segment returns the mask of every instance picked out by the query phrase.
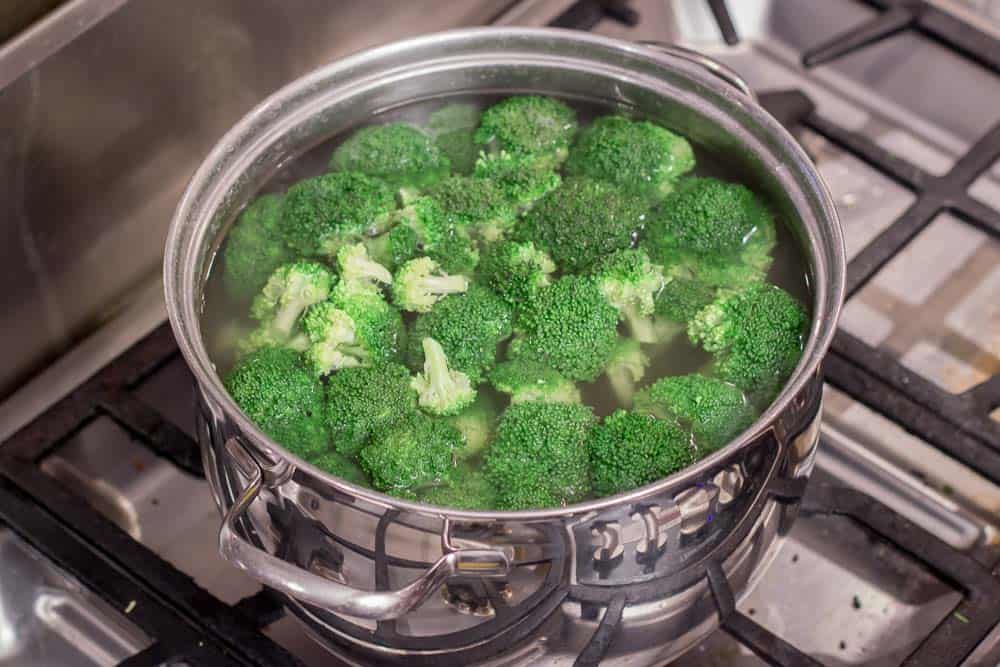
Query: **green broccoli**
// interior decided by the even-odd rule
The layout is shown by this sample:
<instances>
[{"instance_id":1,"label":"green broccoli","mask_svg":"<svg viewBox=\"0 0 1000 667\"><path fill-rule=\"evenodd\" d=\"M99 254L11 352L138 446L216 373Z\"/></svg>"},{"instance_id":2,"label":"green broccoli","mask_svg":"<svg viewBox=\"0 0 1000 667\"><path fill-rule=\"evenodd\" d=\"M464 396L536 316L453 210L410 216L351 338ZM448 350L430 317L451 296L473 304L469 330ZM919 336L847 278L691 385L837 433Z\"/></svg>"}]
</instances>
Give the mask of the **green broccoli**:
<instances>
[{"instance_id":1,"label":"green broccoli","mask_svg":"<svg viewBox=\"0 0 1000 667\"><path fill-rule=\"evenodd\" d=\"M410 418L417 410L417 395L410 386L411 378L409 371L404 366L394 363L388 363L370 367L349 367L332 374L327 381L327 400L325 419L330 431L333 448L344 456L353 457L366 445L373 434L390 429L399 422Z\"/></svg>"},{"instance_id":2,"label":"green broccoli","mask_svg":"<svg viewBox=\"0 0 1000 667\"><path fill-rule=\"evenodd\" d=\"M568 403L581 403L580 391L573 382L565 378L557 372L537 362L524 359L517 359L499 364L489 373L489 381L497 391L510 395L512 403L534 401Z\"/></svg>"},{"instance_id":3,"label":"green broccoli","mask_svg":"<svg viewBox=\"0 0 1000 667\"><path fill-rule=\"evenodd\" d=\"M326 299L337 279L322 265L314 262L300 261L282 265L273 272L262 290L255 298L249 314L260 324L248 337L240 342L241 351L245 353L266 346L283 346L302 351L308 346L308 339L298 329L299 318L309 307Z\"/></svg>"},{"instance_id":4,"label":"green broccoli","mask_svg":"<svg viewBox=\"0 0 1000 667\"><path fill-rule=\"evenodd\" d=\"M617 410L591 431L587 444L594 490L601 497L634 489L668 476L692 463L694 458L689 435L673 422L624 410Z\"/></svg>"},{"instance_id":5,"label":"green broccoli","mask_svg":"<svg viewBox=\"0 0 1000 667\"><path fill-rule=\"evenodd\" d=\"M548 254L535 248L534 244L530 242L501 241L490 245L483 257L479 269L481 280L516 309L528 306L536 297L540 289L550 284L550 276L556 268Z\"/></svg>"},{"instance_id":6,"label":"green broccoli","mask_svg":"<svg viewBox=\"0 0 1000 667\"><path fill-rule=\"evenodd\" d=\"M466 466L459 466L453 478L441 484L423 489L417 494L417 498L420 502L441 507L448 507L469 510L485 511L494 509L497 505L497 492L483 473Z\"/></svg>"},{"instance_id":7,"label":"green broccoli","mask_svg":"<svg viewBox=\"0 0 1000 667\"><path fill-rule=\"evenodd\" d=\"M515 156L527 156L536 160L540 167L555 168L566 159L570 143L577 128L575 112L563 103L549 97L533 96L515 96L504 99L483 112L474 140L492 152L503 150Z\"/></svg>"},{"instance_id":8,"label":"green broccoli","mask_svg":"<svg viewBox=\"0 0 1000 667\"><path fill-rule=\"evenodd\" d=\"M631 403L635 390L636 385L644 376L650 360L643 351L639 342L633 339L621 339L617 345L609 361L605 371L614 393L619 403L625 405Z\"/></svg>"},{"instance_id":9,"label":"green broccoli","mask_svg":"<svg viewBox=\"0 0 1000 667\"><path fill-rule=\"evenodd\" d=\"M434 304L446 296L465 292L469 286L469 279L461 275L449 275L441 271L438 263L428 257L421 257L407 262L397 271L393 288L393 300L397 307L408 311L425 313L430 311Z\"/></svg>"},{"instance_id":10,"label":"green broccoli","mask_svg":"<svg viewBox=\"0 0 1000 667\"><path fill-rule=\"evenodd\" d=\"M517 224L513 235L516 240L533 241L538 248L547 251L560 268L568 272L579 272L611 252L631 247L637 234L644 228L647 214L647 204L641 199L624 193L608 183L585 178L565 179L561 186L538 201Z\"/></svg>"},{"instance_id":11,"label":"green broccoli","mask_svg":"<svg viewBox=\"0 0 1000 667\"><path fill-rule=\"evenodd\" d=\"M459 176L454 176L440 182L428 192L438 203L442 209L447 227L465 230L475 237L490 241L500 238L513 226L517 218L517 207L508 201L502 188L492 180Z\"/></svg>"},{"instance_id":12,"label":"green broccoli","mask_svg":"<svg viewBox=\"0 0 1000 667\"><path fill-rule=\"evenodd\" d=\"M470 104L450 104L430 114L428 121L428 129L441 153L450 159L453 173L466 175L472 172L479 150L473 138L481 116L480 109Z\"/></svg>"},{"instance_id":13,"label":"green broccoli","mask_svg":"<svg viewBox=\"0 0 1000 667\"><path fill-rule=\"evenodd\" d=\"M655 124L645 121L633 121L621 116L605 116L596 120L580 134L570 151L565 167L565 174L572 176L585 176L610 182L631 193L657 200L670 193L678 177L694 168L695 161L691 145L683 138Z\"/></svg>"},{"instance_id":14,"label":"green broccoli","mask_svg":"<svg viewBox=\"0 0 1000 667\"><path fill-rule=\"evenodd\" d=\"M358 287L354 283L340 282L331 292L330 301L335 307L345 312L354 321L357 343L365 352L367 364L399 360L403 348L405 331L400 312L383 298L381 294L371 291L365 286Z\"/></svg>"},{"instance_id":15,"label":"green broccoli","mask_svg":"<svg viewBox=\"0 0 1000 667\"><path fill-rule=\"evenodd\" d=\"M324 471L341 478L346 481L361 486L369 486L370 483L366 474L353 460L334 451L328 451L309 461L314 465Z\"/></svg>"},{"instance_id":16,"label":"green broccoli","mask_svg":"<svg viewBox=\"0 0 1000 667\"><path fill-rule=\"evenodd\" d=\"M717 299L697 313L688 325L688 335L692 342L715 354L717 374L723 379L754 395L770 396L777 391L794 369L802 353L803 343L809 324L809 318L803 306L793 297L779 287L765 283L752 283L741 289L721 291Z\"/></svg>"},{"instance_id":17,"label":"green broccoli","mask_svg":"<svg viewBox=\"0 0 1000 667\"><path fill-rule=\"evenodd\" d=\"M503 151L493 154L482 154L475 162L474 177L492 180L500 187L507 201L520 208L526 208L549 192L557 188L561 183L561 178L556 172L543 168L539 168L530 157L518 156Z\"/></svg>"},{"instance_id":18,"label":"green broccoli","mask_svg":"<svg viewBox=\"0 0 1000 667\"><path fill-rule=\"evenodd\" d=\"M409 341L408 360L412 368L421 368L424 363L422 340L427 337L433 338L441 344L452 368L466 374L474 386L480 383L484 374L496 364L497 345L512 334L512 315L510 307L503 300L486 288L472 283L466 293L449 296L434 305L430 312L422 314L415 320Z\"/></svg>"},{"instance_id":19,"label":"green broccoli","mask_svg":"<svg viewBox=\"0 0 1000 667\"><path fill-rule=\"evenodd\" d=\"M381 264L369 258L367 247L361 243L342 246L337 253L337 263L341 282L352 283L359 287L367 287L374 291L378 290L377 283L392 284L392 274Z\"/></svg>"},{"instance_id":20,"label":"green broccoli","mask_svg":"<svg viewBox=\"0 0 1000 667\"><path fill-rule=\"evenodd\" d=\"M650 317L654 311L654 299L666 283L662 267L651 262L645 251L630 248L616 251L600 259L591 267L590 272L596 279L601 290L610 304L618 310L621 318L627 323L634 338L643 343L657 342Z\"/></svg>"},{"instance_id":21,"label":"green broccoli","mask_svg":"<svg viewBox=\"0 0 1000 667\"><path fill-rule=\"evenodd\" d=\"M604 370L616 346L618 313L608 302L592 277L568 275L561 278L540 291L530 312L519 317L519 326L522 330L510 345L510 357L533 360L552 368L571 380L591 381Z\"/></svg>"},{"instance_id":22,"label":"green broccoli","mask_svg":"<svg viewBox=\"0 0 1000 667\"><path fill-rule=\"evenodd\" d=\"M389 186L380 179L355 172L334 172L301 181L289 188L285 197L281 221L281 231L288 244L301 255L333 257L342 245L359 241L366 236L374 236L388 229L392 221L391 213L395 208L395 198Z\"/></svg>"},{"instance_id":23,"label":"green broccoli","mask_svg":"<svg viewBox=\"0 0 1000 667\"><path fill-rule=\"evenodd\" d=\"M651 216L643 245L655 262L670 267L680 266L690 270L696 278L716 288L763 279L771 262L770 252L775 242L776 230L773 218L765 205L745 186L712 178L691 177L681 180Z\"/></svg>"},{"instance_id":24,"label":"green broccoli","mask_svg":"<svg viewBox=\"0 0 1000 667\"><path fill-rule=\"evenodd\" d=\"M693 431L695 442L702 454L713 451L725 444L754 421L754 415L750 405L739 388L722 380L698 374L662 378L635 396L635 411L665 419L675 420Z\"/></svg>"},{"instance_id":25,"label":"green broccoli","mask_svg":"<svg viewBox=\"0 0 1000 667\"><path fill-rule=\"evenodd\" d=\"M660 292L655 296L655 313L670 322L681 324L686 324L696 313L714 300L717 289L706 283L695 278L679 275L671 278Z\"/></svg>"},{"instance_id":26,"label":"green broccoli","mask_svg":"<svg viewBox=\"0 0 1000 667\"><path fill-rule=\"evenodd\" d=\"M411 499L420 488L442 483L452 478L455 470L455 456L462 446L461 433L446 421L417 413L406 420L399 422L391 428L375 432L370 442L357 454L360 464L370 477L374 488L380 491Z\"/></svg>"},{"instance_id":27,"label":"green broccoli","mask_svg":"<svg viewBox=\"0 0 1000 667\"><path fill-rule=\"evenodd\" d=\"M309 308L303 318L303 327L310 342L304 353L307 362L317 376L322 376L338 369L367 365L369 361L369 355L366 349L358 340L356 326L351 317L328 301L324 301Z\"/></svg>"},{"instance_id":28,"label":"green broccoli","mask_svg":"<svg viewBox=\"0 0 1000 667\"><path fill-rule=\"evenodd\" d=\"M243 357L225 378L226 389L245 414L265 433L294 454L303 458L309 458L320 454L328 448L329 438L323 417L324 407L324 389L318 379L308 372L297 352L285 348L263 347Z\"/></svg>"},{"instance_id":29,"label":"green broccoli","mask_svg":"<svg viewBox=\"0 0 1000 667\"><path fill-rule=\"evenodd\" d=\"M480 260L480 253L476 244L470 236L468 228L449 227L440 242L432 249L426 250L426 255L436 261L444 271L450 274L460 274L469 275L473 274Z\"/></svg>"},{"instance_id":30,"label":"green broccoli","mask_svg":"<svg viewBox=\"0 0 1000 667\"><path fill-rule=\"evenodd\" d=\"M443 210L438 202L431 197L423 196L413 200L394 214L395 225L388 234L377 238L386 240L388 245L380 258L383 264L397 267L436 248L450 232Z\"/></svg>"},{"instance_id":31,"label":"green broccoli","mask_svg":"<svg viewBox=\"0 0 1000 667\"><path fill-rule=\"evenodd\" d=\"M410 385L418 394L418 404L433 415L448 416L457 414L473 402L476 396L476 391L466 374L449 368L447 356L439 343L432 338L427 337L422 340L424 356L423 372L416 375Z\"/></svg>"},{"instance_id":32,"label":"green broccoli","mask_svg":"<svg viewBox=\"0 0 1000 667\"><path fill-rule=\"evenodd\" d=\"M244 209L228 234L225 248L222 278L227 294L241 302L248 301L259 292L275 269L294 258L281 233L282 199L280 195L268 194L259 197Z\"/></svg>"},{"instance_id":33,"label":"green broccoli","mask_svg":"<svg viewBox=\"0 0 1000 667\"><path fill-rule=\"evenodd\" d=\"M439 149L432 138L420 129L404 123L391 123L363 128L355 132L333 152L329 165L331 170L360 172L381 178L391 185L401 189L404 200L416 192L432 185L449 174L451 167L450 160Z\"/></svg>"},{"instance_id":34,"label":"green broccoli","mask_svg":"<svg viewBox=\"0 0 1000 667\"><path fill-rule=\"evenodd\" d=\"M459 460L466 460L474 458L481 454L493 438L499 415L495 400L485 392L480 392L474 402L459 413L449 418L449 422L463 434L464 446L457 454Z\"/></svg>"},{"instance_id":35,"label":"green broccoli","mask_svg":"<svg viewBox=\"0 0 1000 667\"><path fill-rule=\"evenodd\" d=\"M496 437L486 454L483 468L487 478L498 491L497 508L504 510L518 510L566 505L584 499L591 490L586 442L593 423L591 408L575 404L532 402L522 402L510 406L504 413L499 424Z\"/></svg>"}]
</instances>

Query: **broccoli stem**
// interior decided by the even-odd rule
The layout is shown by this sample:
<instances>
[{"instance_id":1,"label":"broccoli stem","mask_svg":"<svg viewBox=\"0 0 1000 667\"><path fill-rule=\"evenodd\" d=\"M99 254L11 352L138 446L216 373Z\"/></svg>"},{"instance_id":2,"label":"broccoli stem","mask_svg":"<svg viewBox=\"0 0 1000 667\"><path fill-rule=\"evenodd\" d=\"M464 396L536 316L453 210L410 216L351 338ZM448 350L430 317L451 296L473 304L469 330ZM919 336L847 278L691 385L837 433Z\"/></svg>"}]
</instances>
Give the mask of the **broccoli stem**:
<instances>
[{"instance_id":1,"label":"broccoli stem","mask_svg":"<svg viewBox=\"0 0 1000 667\"><path fill-rule=\"evenodd\" d=\"M462 275L447 275L443 276L427 275L421 279L421 287L427 292L433 294L442 295L465 292L468 288L468 279Z\"/></svg>"},{"instance_id":2,"label":"broccoli stem","mask_svg":"<svg viewBox=\"0 0 1000 667\"><path fill-rule=\"evenodd\" d=\"M301 300L293 300L278 309L272 321L273 328L284 337L289 337L299 317L308 304Z\"/></svg>"},{"instance_id":3,"label":"broccoli stem","mask_svg":"<svg viewBox=\"0 0 1000 667\"><path fill-rule=\"evenodd\" d=\"M636 384L641 377L636 377L634 370L628 366L623 366L609 370L607 374L613 392L616 398L621 405L630 405L635 392Z\"/></svg>"},{"instance_id":4,"label":"broccoli stem","mask_svg":"<svg viewBox=\"0 0 1000 667\"><path fill-rule=\"evenodd\" d=\"M453 391L453 381L449 373L447 357L441 345L434 338L426 337L421 341L425 357L425 364L424 369L429 381L432 395L447 395Z\"/></svg>"},{"instance_id":5,"label":"broccoli stem","mask_svg":"<svg viewBox=\"0 0 1000 667\"><path fill-rule=\"evenodd\" d=\"M651 318L643 315L636 309L634 305L626 305L621 312L634 339L641 343L657 343L656 331Z\"/></svg>"}]
</instances>

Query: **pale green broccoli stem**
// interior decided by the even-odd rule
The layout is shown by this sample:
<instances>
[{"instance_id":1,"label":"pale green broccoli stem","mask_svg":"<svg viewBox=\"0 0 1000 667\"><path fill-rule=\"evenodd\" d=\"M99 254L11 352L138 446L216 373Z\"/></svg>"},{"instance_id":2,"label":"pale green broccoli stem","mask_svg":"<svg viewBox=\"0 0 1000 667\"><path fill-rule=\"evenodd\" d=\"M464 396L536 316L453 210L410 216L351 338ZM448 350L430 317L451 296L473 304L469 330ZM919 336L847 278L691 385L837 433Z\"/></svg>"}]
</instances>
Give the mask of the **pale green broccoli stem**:
<instances>
[{"instance_id":1,"label":"pale green broccoli stem","mask_svg":"<svg viewBox=\"0 0 1000 667\"><path fill-rule=\"evenodd\" d=\"M537 388L524 388L514 393L511 398L511 403L534 402L577 404L581 403L581 393L573 381L565 380L554 388L544 385Z\"/></svg>"},{"instance_id":2,"label":"pale green broccoli stem","mask_svg":"<svg viewBox=\"0 0 1000 667\"><path fill-rule=\"evenodd\" d=\"M462 275L436 274L440 267L433 259L422 257L407 262L397 273L394 289L394 294L397 305L403 309L418 312L429 312L436 302L448 295L467 292L469 285L469 279Z\"/></svg>"},{"instance_id":3,"label":"pale green broccoli stem","mask_svg":"<svg viewBox=\"0 0 1000 667\"><path fill-rule=\"evenodd\" d=\"M400 204L404 207L410 204L421 196L421 191L415 187L409 186L404 186L399 188L397 193Z\"/></svg>"},{"instance_id":4,"label":"pale green broccoli stem","mask_svg":"<svg viewBox=\"0 0 1000 667\"><path fill-rule=\"evenodd\" d=\"M418 404L436 415L447 415L456 414L473 401L477 391L472 387L468 376L464 373L450 369L446 355L440 344L432 338L426 337L421 340L425 359L422 373L413 378L411 385L418 393Z\"/></svg>"},{"instance_id":5,"label":"pale green broccoli stem","mask_svg":"<svg viewBox=\"0 0 1000 667\"><path fill-rule=\"evenodd\" d=\"M652 318L641 314L640 309L630 304L621 309L621 313L624 318L633 338L642 343L654 343L659 342L655 325Z\"/></svg>"},{"instance_id":6,"label":"pale green broccoli stem","mask_svg":"<svg viewBox=\"0 0 1000 667\"><path fill-rule=\"evenodd\" d=\"M356 328L353 319L344 311L337 309L327 310L322 331L316 331L316 327L310 327L312 344L308 348L307 357L319 375L324 375L334 370L362 365L368 356L362 347L356 345Z\"/></svg>"},{"instance_id":7,"label":"pale green broccoli stem","mask_svg":"<svg viewBox=\"0 0 1000 667\"><path fill-rule=\"evenodd\" d=\"M607 375L613 392L621 405L631 405L637 383L644 377L649 360L638 345L634 345L634 349L630 349L616 358L608 368Z\"/></svg>"},{"instance_id":8,"label":"pale green broccoli stem","mask_svg":"<svg viewBox=\"0 0 1000 667\"><path fill-rule=\"evenodd\" d=\"M392 284L392 276L390 271L380 264L369 258L367 249L362 243L341 247L337 254L338 261L343 281L379 282L385 284Z\"/></svg>"}]
</instances>

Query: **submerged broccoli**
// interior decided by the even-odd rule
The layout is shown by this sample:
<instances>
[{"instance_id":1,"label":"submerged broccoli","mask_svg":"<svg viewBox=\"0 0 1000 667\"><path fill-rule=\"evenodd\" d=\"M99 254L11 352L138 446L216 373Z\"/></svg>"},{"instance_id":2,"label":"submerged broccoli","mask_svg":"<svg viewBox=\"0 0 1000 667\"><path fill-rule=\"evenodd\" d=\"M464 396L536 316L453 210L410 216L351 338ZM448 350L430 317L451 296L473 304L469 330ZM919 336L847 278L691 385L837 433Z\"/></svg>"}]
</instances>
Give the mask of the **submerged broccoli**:
<instances>
[{"instance_id":1,"label":"submerged broccoli","mask_svg":"<svg viewBox=\"0 0 1000 667\"><path fill-rule=\"evenodd\" d=\"M376 283L392 284L392 275L383 265L369 258L368 251L365 245L361 243L342 246L337 253L337 263L340 273L340 281L350 283L357 287L367 287L374 291L378 289Z\"/></svg>"},{"instance_id":2,"label":"submerged broccoli","mask_svg":"<svg viewBox=\"0 0 1000 667\"><path fill-rule=\"evenodd\" d=\"M497 505L497 491L483 473L462 465L451 479L442 484L424 489L417 494L417 499L421 502L437 506L482 511L494 509Z\"/></svg>"},{"instance_id":3,"label":"submerged broccoli","mask_svg":"<svg viewBox=\"0 0 1000 667\"><path fill-rule=\"evenodd\" d=\"M434 305L431 311L420 315L414 322L409 344L408 361L412 368L421 368L424 363L422 339L429 336L440 343L452 368L466 374L474 386L482 381L484 373L495 365L497 345L510 336L512 315L510 307L501 299L485 287L473 284L466 293L449 296Z\"/></svg>"},{"instance_id":4,"label":"submerged broccoli","mask_svg":"<svg viewBox=\"0 0 1000 667\"><path fill-rule=\"evenodd\" d=\"M617 309L622 319L626 321L635 339L644 343L657 342L650 317L654 310L654 299L666 283L662 267L651 262L644 250L630 248L616 251L598 260L591 268L590 273L595 277L601 290L611 305Z\"/></svg>"},{"instance_id":5,"label":"submerged broccoli","mask_svg":"<svg viewBox=\"0 0 1000 667\"><path fill-rule=\"evenodd\" d=\"M715 354L718 376L753 394L771 395L776 392L795 367L801 355L809 318L803 306L793 297L779 287L764 283L752 283L742 289L722 292L717 299L697 313L688 325L688 334L692 342Z\"/></svg>"},{"instance_id":6,"label":"submerged broccoli","mask_svg":"<svg viewBox=\"0 0 1000 667\"><path fill-rule=\"evenodd\" d=\"M410 384L418 394L418 404L430 413L441 416L455 415L472 403L476 396L476 392L466 374L449 368L448 360L440 344L432 338L427 337L422 340L422 347L424 354L423 372L416 375Z\"/></svg>"},{"instance_id":7,"label":"submerged broccoli","mask_svg":"<svg viewBox=\"0 0 1000 667\"><path fill-rule=\"evenodd\" d=\"M459 413L449 418L450 423L461 432L464 442L464 447L456 454L460 460L467 460L476 457L485 449L492 439L494 434L499 415L495 401L487 393L479 393L475 401Z\"/></svg>"},{"instance_id":8,"label":"submerged broccoli","mask_svg":"<svg viewBox=\"0 0 1000 667\"><path fill-rule=\"evenodd\" d=\"M361 466L369 475L375 489L395 495L410 498L423 487L441 483L451 478L455 469L455 455L462 445L461 434L445 420L437 419L417 413L406 420L399 422L392 428L376 432L368 445L363 448L358 455Z\"/></svg>"},{"instance_id":9,"label":"submerged broccoli","mask_svg":"<svg viewBox=\"0 0 1000 667\"><path fill-rule=\"evenodd\" d=\"M308 340L297 328L301 315L312 305L327 299L336 278L322 265L314 262L300 261L283 265L274 271L260 293L255 297L250 310L250 315L260 323L257 329L246 339L240 342L241 351L246 352L266 346L284 346L303 351L308 344Z\"/></svg>"},{"instance_id":10,"label":"submerged broccoli","mask_svg":"<svg viewBox=\"0 0 1000 667\"><path fill-rule=\"evenodd\" d=\"M465 175L472 172L479 150L473 138L481 116L480 110L475 106L467 104L450 104L432 113L428 120L428 129L441 153L450 159L453 173Z\"/></svg>"},{"instance_id":11,"label":"submerged broccoli","mask_svg":"<svg viewBox=\"0 0 1000 667\"><path fill-rule=\"evenodd\" d=\"M517 240L534 242L536 246L548 252L559 267L565 271L576 272L586 268L605 255L617 250L629 248L633 244L634 238L645 225L647 206L642 199L625 194L609 183L585 178L565 179L561 186L538 201L525 215L517 225L514 236Z\"/></svg>"},{"instance_id":12,"label":"submerged broccoli","mask_svg":"<svg viewBox=\"0 0 1000 667\"><path fill-rule=\"evenodd\" d=\"M462 229L479 238L489 241L497 240L515 223L517 216L517 208L508 201L503 190L493 180L458 176L454 176L441 182L430 191L430 195L436 200L442 209L447 227Z\"/></svg>"},{"instance_id":13,"label":"submerged broccoli","mask_svg":"<svg viewBox=\"0 0 1000 667\"><path fill-rule=\"evenodd\" d=\"M650 360L643 351L639 342L633 339L621 339L613 352L605 371L615 396L620 404L627 405L632 401L636 385L644 376Z\"/></svg>"},{"instance_id":14,"label":"submerged broccoli","mask_svg":"<svg viewBox=\"0 0 1000 667\"><path fill-rule=\"evenodd\" d=\"M530 242L503 241L491 245L485 254L479 267L480 275L483 281L514 308L526 307L534 300L540 289L550 284L550 274L554 272L556 267L547 253L538 249Z\"/></svg>"},{"instance_id":15,"label":"submerged broccoli","mask_svg":"<svg viewBox=\"0 0 1000 667\"><path fill-rule=\"evenodd\" d=\"M557 507L582 500L590 492L589 465L586 442L593 423L591 408L580 405L560 403L524 402L512 405L504 413L499 424L496 437L485 457L484 470L487 478L498 491L497 508L504 510L518 510L545 507Z\"/></svg>"},{"instance_id":16,"label":"submerged broccoli","mask_svg":"<svg viewBox=\"0 0 1000 667\"><path fill-rule=\"evenodd\" d=\"M248 301L261 290L269 277L279 266L293 258L290 248L286 244L281 232L282 199L280 195L268 194L259 197L244 209L228 234L224 256L222 280L227 293L239 301Z\"/></svg>"},{"instance_id":17,"label":"submerged broccoli","mask_svg":"<svg viewBox=\"0 0 1000 667\"><path fill-rule=\"evenodd\" d=\"M514 156L528 156L536 160L540 166L554 168L563 162L568 154L568 148L577 128L577 124L574 111L563 103L551 98L538 96L517 96L504 99L483 112L479 127L474 136L476 142L487 147L492 153L503 149Z\"/></svg>"},{"instance_id":18,"label":"submerged broccoli","mask_svg":"<svg viewBox=\"0 0 1000 667\"><path fill-rule=\"evenodd\" d=\"M328 451L309 461L314 465L322 470L359 486L369 486L369 481L367 475L353 460L334 451Z\"/></svg>"},{"instance_id":19,"label":"submerged broccoli","mask_svg":"<svg viewBox=\"0 0 1000 667\"><path fill-rule=\"evenodd\" d=\"M489 381L496 390L510 395L512 403L533 401L565 403L580 403L581 399L579 390L573 382L565 378L557 372L537 362L524 359L518 359L499 364L489 375Z\"/></svg>"},{"instance_id":20,"label":"submerged broccoli","mask_svg":"<svg viewBox=\"0 0 1000 667\"><path fill-rule=\"evenodd\" d=\"M395 363L389 363L378 366L346 368L330 376L327 385L327 405L325 414L334 450L343 455L353 457L366 445L373 434L389 429L416 413L417 395L410 386L411 377L407 368Z\"/></svg>"},{"instance_id":21,"label":"submerged broccoli","mask_svg":"<svg viewBox=\"0 0 1000 667\"><path fill-rule=\"evenodd\" d=\"M323 386L304 366L298 353L285 348L265 347L249 354L239 361L225 379L226 389L241 409L261 430L295 455L305 458L316 456L328 448L328 435L323 418L324 400Z\"/></svg>"},{"instance_id":22,"label":"submerged broccoli","mask_svg":"<svg viewBox=\"0 0 1000 667\"><path fill-rule=\"evenodd\" d=\"M391 221L391 213L395 208L395 200L392 190L382 180L359 173L346 171L330 173L302 181L289 188L284 201L281 223L282 234L292 248L304 256L333 256L342 245L360 240L366 235L373 236L387 229Z\"/></svg>"},{"instance_id":23,"label":"submerged broccoli","mask_svg":"<svg viewBox=\"0 0 1000 667\"><path fill-rule=\"evenodd\" d=\"M690 270L696 278L715 287L728 286L763 279L771 262L770 252L775 242L775 223L766 206L746 186L710 178L688 178L679 182L674 192L667 196L650 218L648 233L644 236L643 243L653 260L670 267L680 266Z\"/></svg>"},{"instance_id":24,"label":"submerged broccoli","mask_svg":"<svg viewBox=\"0 0 1000 667\"><path fill-rule=\"evenodd\" d=\"M539 292L530 313L520 318L519 325L523 330L510 345L510 357L537 361L557 371L569 379L589 381L597 377L607 364L616 346L618 313L608 302L593 279L585 276L564 276Z\"/></svg>"},{"instance_id":25,"label":"submerged broccoli","mask_svg":"<svg viewBox=\"0 0 1000 667\"><path fill-rule=\"evenodd\" d=\"M695 164L692 148L684 138L648 121L633 121L621 116L605 116L596 120L580 134L573 146L565 165L566 175L585 176L610 182L630 192L655 199L660 199L671 191L677 178L692 169Z\"/></svg>"},{"instance_id":26,"label":"submerged broccoli","mask_svg":"<svg viewBox=\"0 0 1000 667\"><path fill-rule=\"evenodd\" d=\"M704 454L722 446L754 421L752 409L739 388L724 381L698 374L662 378L641 392L635 399L635 412L654 415L659 418L676 420L693 430L695 443Z\"/></svg>"},{"instance_id":27,"label":"submerged broccoli","mask_svg":"<svg viewBox=\"0 0 1000 667\"><path fill-rule=\"evenodd\" d=\"M587 446L589 454L594 491L601 496L623 492L645 485L669 475L692 463L694 459L689 435L674 423L649 416L623 410L617 410L591 431Z\"/></svg>"},{"instance_id":28,"label":"submerged broccoli","mask_svg":"<svg viewBox=\"0 0 1000 667\"><path fill-rule=\"evenodd\" d=\"M561 178L556 172L540 167L529 157L513 155L504 151L498 153L481 155L475 163L474 175L478 178L490 179L499 186L507 201L519 207L527 207L549 192L557 188L561 183Z\"/></svg>"},{"instance_id":29,"label":"submerged broccoli","mask_svg":"<svg viewBox=\"0 0 1000 667\"><path fill-rule=\"evenodd\" d=\"M331 170L360 172L379 177L404 192L404 199L415 191L428 187L449 174L451 166L450 161L439 149L431 137L420 129L404 123L392 123L363 128L355 132L333 152L329 165Z\"/></svg>"},{"instance_id":30,"label":"submerged broccoli","mask_svg":"<svg viewBox=\"0 0 1000 667\"><path fill-rule=\"evenodd\" d=\"M692 277L674 276L655 297L655 313L670 322L681 324L686 324L700 310L713 301L717 290L708 284Z\"/></svg>"},{"instance_id":31,"label":"submerged broccoli","mask_svg":"<svg viewBox=\"0 0 1000 667\"><path fill-rule=\"evenodd\" d=\"M436 249L449 231L442 208L438 202L431 197L423 196L410 201L405 207L393 214L395 225L388 233L371 242L380 246L378 251L372 251L374 256L378 257L383 264L397 267L414 258Z\"/></svg>"},{"instance_id":32,"label":"submerged broccoli","mask_svg":"<svg viewBox=\"0 0 1000 667\"><path fill-rule=\"evenodd\" d=\"M448 295L462 293L468 289L469 281L464 275L449 275L440 270L439 264L427 256L407 261L397 272L393 290L393 301L400 308L408 311L425 313L430 311L435 303Z\"/></svg>"}]
</instances>

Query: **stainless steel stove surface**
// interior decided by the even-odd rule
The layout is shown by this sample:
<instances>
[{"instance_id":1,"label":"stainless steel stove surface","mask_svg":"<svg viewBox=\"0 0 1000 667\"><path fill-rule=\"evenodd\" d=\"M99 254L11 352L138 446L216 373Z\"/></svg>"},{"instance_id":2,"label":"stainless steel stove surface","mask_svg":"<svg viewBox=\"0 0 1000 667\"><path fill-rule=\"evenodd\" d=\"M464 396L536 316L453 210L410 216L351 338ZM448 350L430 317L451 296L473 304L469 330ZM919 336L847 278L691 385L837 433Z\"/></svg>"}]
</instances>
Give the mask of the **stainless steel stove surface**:
<instances>
[{"instance_id":1,"label":"stainless steel stove surface","mask_svg":"<svg viewBox=\"0 0 1000 667\"><path fill-rule=\"evenodd\" d=\"M1000 267L1000 164L965 172L975 179L967 191L929 209L923 189L945 180L982 137L996 134L1000 115L1000 42L979 62L955 51L930 28L900 32L819 66L803 67L803 55L836 36L882 16L879 2L791 0L728 2L740 43L726 46L712 10L721 2L639 0L628 4L640 20L633 26L606 17L592 26L596 32L625 38L676 41L694 46L735 67L759 92L801 90L816 107L794 131L814 159L834 195L847 236L853 282L829 374L820 455L805 510L836 505L834 489L845 486L862 492L943 542L925 552L893 534L906 528L897 519L880 524L881 509L840 516L840 512L804 511L754 589L738 603L735 619L675 663L679 665L803 664L748 629L740 615L824 665L898 665L926 642L934 644L914 664L1000 665L1000 627L982 629L983 640L949 655L945 629L981 625L973 611L1000 607L1000 599L980 600L962 588L1000 561ZM351 664L326 652L253 581L221 560L215 549L219 518L189 443L194 439L193 383L163 328L9 442L16 450L0 488L0 606L0 665L115 664L134 653L131 664L213 664L224 655L236 664L270 664L293 656L307 665ZM68 540L88 541L101 527L85 517L92 507L125 531L100 548L95 561L127 582L146 576L153 581L133 596L90 571L72 544L51 546L39 537L62 519ZM928 5L987 34L1000 34L1000 10L993 1L940 1ZM499 17L502 23L545 24L573 2L523 2ZM576 657L546 654L545 637L536 637L514 656L492 664L571 665ZM871 147L925 171L909 180L880 169ZM162 574L155 557L130 543L133 539L189 577ZM168 600L147 592L168 585L180 591ZM256 638L243 625L257 626L281 648ZM104 580L96 596L76 580ZM32 506L27 497L46 494L45 511ZM911 27L924 18L889 17ZM901 216L915 221L902 232L895 223ZM51 564L40 551L67 565L71 573ZM163 628L152 638L141 627ZM966 411L980 415L958 425ZM896 247L883 257L887 237ZM181 657L169 647L187 646Z\"/></svg>"}]
</instances>

